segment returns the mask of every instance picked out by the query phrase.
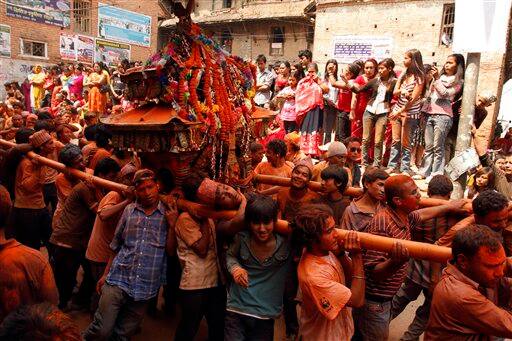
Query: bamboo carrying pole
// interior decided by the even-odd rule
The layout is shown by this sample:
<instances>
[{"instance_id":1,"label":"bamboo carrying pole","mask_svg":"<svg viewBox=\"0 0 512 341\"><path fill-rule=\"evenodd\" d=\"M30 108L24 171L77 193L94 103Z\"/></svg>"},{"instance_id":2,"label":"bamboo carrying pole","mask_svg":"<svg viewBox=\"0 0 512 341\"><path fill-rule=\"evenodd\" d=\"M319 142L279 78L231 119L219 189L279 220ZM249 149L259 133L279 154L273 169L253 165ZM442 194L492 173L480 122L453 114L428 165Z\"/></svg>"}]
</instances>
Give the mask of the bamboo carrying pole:
<instances>
[{"instance_id":1,"label":"bamboo carrying pole","mask_svg":"<svg viewBox=\"0 0 512 341\"><path fill-rule=\"evenodd\" d=\"M431 244L402 240L369 234L361 232L357 232L360 238L361 246L366 249L370 249L385 252L390 252L395 242L400 242L407 248L411 257L414 258L439 262L446 262L451 256L451 249ZM109 190L121 192L129 190L128 186L109 181L75 169L68 168L63 164L38 155L33 152L28 152L27 156L32 159L36 160L42 164L69 174L83 180L89 181L98 186ZM176 202L179 209L188 211L200 216L215 219L222 219L227 220L232 218L236 215L236 211L220 211L206 206L181 199ZM289 234L291 230L287 221L283 220L278 220L276 227L277 232L285 234ZM17 144L0 139L0 145L10 148ZM336 230L340 238L344 238L349 231L341 230ZM279 180L283 184L283 180ZM287 180L287 178L280 178Z\"/></svg>"},{"instance_id":2,"label":"bamboo carrying pole","mask_svg":"<svg viewBox=\"0 0 512 341\"><path fill-rule=\"evenodd\" d=\"M266 184L275 186L290 187L291 185L291 179L286 177L273 176L269 175L264 175L256 174L253 180L258 183ZM353 197L357 197L363 194L363 188L348 187L343 194ZM322 188L321 183L314 181L310 181L308 185L309 189L316 192L321 191Z\"/></svg>"}]
</instances>

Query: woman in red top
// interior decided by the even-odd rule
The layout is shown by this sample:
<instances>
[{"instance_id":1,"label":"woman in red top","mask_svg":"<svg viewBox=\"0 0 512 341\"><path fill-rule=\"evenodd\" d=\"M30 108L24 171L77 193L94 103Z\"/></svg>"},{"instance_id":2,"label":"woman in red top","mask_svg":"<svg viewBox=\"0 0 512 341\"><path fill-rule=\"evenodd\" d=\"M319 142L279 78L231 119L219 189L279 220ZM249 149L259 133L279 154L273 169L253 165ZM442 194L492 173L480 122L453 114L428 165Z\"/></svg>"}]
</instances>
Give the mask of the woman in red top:
<instances>
[{"instance_id":1,"label":"woman in red top","mask_svg":"<svg viewBox=\"0 0 512 341\"><path fill-rule=\"evenodd\" d=\"M351 135L351 123L349 117L351 109L352 93L345 81L338 81L334 75L329 75L329 80L331 85L339 89L337 101L337 105L338 111L335 126L335 141L343 141ZM342 72L343 79L350 80L355 79L358 75L360 71L359 65L353 63L346 66Z\"/></svg>"},{"instance_id":2,"label":"woman in red top","mask_svg":"<svg viewBox=\"0 0 512 341\"><path fill-rule=\"evenodd\" d=\"M363 129L362 128L362 122L363 114L366 108L369 98L371 94L371 90L366 91L362 92L353 95L352 100L351 109L350 113L349 118L351 122L351 136L362 138ZM375 59L368 59L364 64L364 73L355 79L355 83L358 87L362 87L370 80L374 78L377 74L377 68L378 64Z\"/></svg>"},{"instance_id":3,"label":"woman in red top","mask_svg":"<svg viewBox=\"0 0 512 341\"><path fill-rule=\"evenodd\" d=\"M276 94L283 89L288 85L288 80L290 76L290 63L287 61L285 61L280 64L279 69L279 73L275 81L274 94Z\"/></svg>"}]
</instances>

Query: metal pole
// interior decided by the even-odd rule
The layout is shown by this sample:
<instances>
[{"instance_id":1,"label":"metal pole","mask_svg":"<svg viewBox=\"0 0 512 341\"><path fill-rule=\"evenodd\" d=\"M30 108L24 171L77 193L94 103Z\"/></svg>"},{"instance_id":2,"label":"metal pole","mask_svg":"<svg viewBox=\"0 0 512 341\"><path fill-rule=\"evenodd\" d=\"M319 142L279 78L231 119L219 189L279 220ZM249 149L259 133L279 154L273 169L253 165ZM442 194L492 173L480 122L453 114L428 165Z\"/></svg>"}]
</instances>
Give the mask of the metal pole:
<instances>
[{"instance_id":1,"label":"metal pole","mask_svg":"<svg viewBox=\"0 0 512 341\"><path fill-rule=\"evenodd\" d=\"M471 130L475 109L475 103L477 94L477 90L481 53L468 53L467 60L467 66L465 72L464 87L462 99L461 113L459 121L455 152L456 155L470 147L472 140ZM452 195L452 199L458 199L463 198L466 183L467 175L463 174L458 180L454 182L454 189Z\"/></svg>"}]
</instances>

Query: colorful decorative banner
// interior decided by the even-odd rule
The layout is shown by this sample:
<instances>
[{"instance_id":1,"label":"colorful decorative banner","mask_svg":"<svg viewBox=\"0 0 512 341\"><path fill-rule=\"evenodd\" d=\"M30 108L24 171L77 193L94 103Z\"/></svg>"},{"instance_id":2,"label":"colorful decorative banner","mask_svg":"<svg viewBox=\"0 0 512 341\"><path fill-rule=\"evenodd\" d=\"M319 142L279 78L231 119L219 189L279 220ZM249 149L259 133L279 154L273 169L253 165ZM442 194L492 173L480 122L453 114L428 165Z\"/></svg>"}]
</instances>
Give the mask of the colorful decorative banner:
<instances>
[{"instance_id":1,"label":"colorful decorative banner","mask_svg":"<svg viewBox=\"0 0 512 341\"><path fill-rule=\"evenodd\" d=\"M118 43L100 39L95 39L95 62L103 62L109 66L115 66L119 63L124 59L130 60L131 50L131 46L127 44Z\"/></svg>"},{"instance_id":2,"label":"colorful decorative banner","mask_svg":"<svg viewBox=\"0 0 512 341\"><path fill-rule=\"evenodd\" d=\"M102 38L149 47L151 43L151 17L115 7L99 3L98 6L98 36Z\"/></svg>"},{"instance_id":3,"label":"colorful decorative banner","mask_svg":"<svg viewBox=\"0 0 512 341\"><path fill-rule=\"evenodd\" d=\"M86 64L92 65L94 61L94 55L95 43L93 38L81 35L77 35L76 39L77 61Z\"/></svg>"},{"instance_id":4,"label":"colorful decorative banner","mask_svg":"<svg viewBox=\"0 0 512 341\"><path fill-rule=\"evenodd\" d=\"M76 43L76 36L74 35L65 34L61 33L60 38L59 46L60 56L62 59L69 60L76 60L77 56Z\"/></svg>"},{"instance_id":5,"label":"colorful decorative banner","mask_svg":"<svg viewBox=\"0 0 512 341\"><path fill-rule=\"evenodd\" d=\"M11 56L11 27L7 25L0 25L0 57L5 57L10 58Z\"/></svg>"},{"instance_id":6,"label":"colorful decorative banner","mask_svg":"<svg viewBox=\"0 0 512 341\"><path fill-rule=\"evenodd\" d=\"M7 16L22 19L29 20L34 22L65 27L70 27L70 0L5 0L6 8L6 12Z\"/></svg>"},{"instance_id":7,"label":"colorful decorative banner","mask_svg":"<svg viewBox=\"0 0 512 341\"><path fill-rule=\"evenodd\" d=\"M341 36L335 36L332 40L332 56L340 63L348 64L360 59L365 60L369 58L374 58L378 60L381 60L385 58L391 57L393 41L392 37L365 36L350 35L345 35Z\"/></svg>"}]
</instances>

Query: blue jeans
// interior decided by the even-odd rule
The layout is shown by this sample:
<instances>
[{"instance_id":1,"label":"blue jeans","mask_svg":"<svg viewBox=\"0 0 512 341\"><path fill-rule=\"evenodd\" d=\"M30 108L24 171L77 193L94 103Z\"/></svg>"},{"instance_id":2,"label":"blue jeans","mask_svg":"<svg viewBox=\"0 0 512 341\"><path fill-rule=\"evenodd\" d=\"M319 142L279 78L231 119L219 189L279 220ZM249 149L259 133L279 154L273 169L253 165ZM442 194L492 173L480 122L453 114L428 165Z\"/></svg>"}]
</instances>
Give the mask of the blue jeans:
<instances>
[{"instance_id":1,"label":"blue jeans","mask_svg":"<svg viewBox=\"0 0 512 341\"><path fill-rule=\"evenodd\" d=\"M253 317L235 313L227 310L225 319L224 340L229 341L273 341L274 337L274 319L260 319Z\"/></svg>"},{"instance_id":2,"label":"blue jeans","mask_svg":"<svg viewBox=\"0 0 512 341\"><path fill-rule=\"evenodd\" d=\"M149 301L135 301L117 286L112 286L106 283L103 286L98 308L95 313L93 321L83 333L83 340L124 340L128 341L136 332L142 321L147 303Z\"/></svg>"},{"instance_id":3,"label":"blue jeans","mask_svg":"<svg viewBox=\"0 0 512 341\"><path fill-rule=\"evenodd\" d=\"M417 300L417 299L422 291L425 298L424 304L417 308L414 319L409 326L407 330L400 339L402 341L412 341L419 340L420 335L425 331L428 322L431 304L431 295L427 289L407 278L405 282L393 298L392 303L392 309L391 314L393 319L402 313L409 303Z\"/></svg>"},{"instance_id":4,"label":"blue jeans","mask_svg":"<svg viewBox=\"0 0 512 341\"><path fill-rule=\"evenodd\" d=\"M402 172L408 172L411 170L410 166L411 160L411 148L412 150L411 142L413 135L419 124L419 119L415 119L408 117L397 119L392 121L392 142L389 162L388 164L388 168L398 169ZM400 168L397 167L400 162Z\"/></svg>"},{"instance_id":5,"label":"blue jeans","mask_svg":"<svg viewBox=\"0 0 512 341\"><path fill-rule=\"evenodd\" d=\"M353 309L353 315L356 332L356 334L353 339L365 341L387 341L389 336L389 326L391 319L391 311L392 301L380 302L373 301L367 298L366 298L364 307Z\"/></svg>"},{"instance_id":6,"label":"blue jeans","mask_svg":"<svg viewBox=\"0 0 512 341\"><path fill-rule=\"evenodd\" d=\"M444 173L445 159L445 146L446 138L449 132L453 122L453 120L450 116L444 115L435 114L431 115L428 115L425 131L425 154L423 160L423 165L419 172L426 177L432 175L432 176Z\"/></svg>"}]
</instances>

